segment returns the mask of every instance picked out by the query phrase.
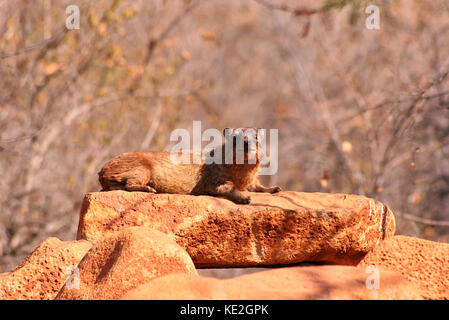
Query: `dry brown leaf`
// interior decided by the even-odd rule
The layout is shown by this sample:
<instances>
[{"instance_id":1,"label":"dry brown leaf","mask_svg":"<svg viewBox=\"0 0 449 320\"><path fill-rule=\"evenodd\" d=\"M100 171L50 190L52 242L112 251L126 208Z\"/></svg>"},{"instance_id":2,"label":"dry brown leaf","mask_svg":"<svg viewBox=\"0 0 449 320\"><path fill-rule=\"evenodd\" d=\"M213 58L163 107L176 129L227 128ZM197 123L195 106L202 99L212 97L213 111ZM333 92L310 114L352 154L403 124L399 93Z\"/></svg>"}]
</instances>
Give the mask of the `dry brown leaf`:
<instances>
[{"instance_id":1,"label":"dry brown leaf","mask_svg":"<svg viewBox=\"0 0 449 320\"><path fill-rule=\"evenodd\" d=\"M200 36L206 41L211 41L215 40L215 34L212 30L204 29L200 29L199 32Z\"/></svg>"},{"instance_id":2,"label":"dry brown leaf","mask_svg":"<svg viewBox=\"0 0 449 320\"><path fill-rule=\"evenodd\" d=\"M104 35L106 34L107 30L107 24L104 22L100 23L100 24L98 28L98 33L103 36Z\"/></svg>"},{"instance_id":3,"label":"dry brown leaf","mask_svg":"<svg viewBox=\"0 0 449 320\"><path fill-rule=\"evenodd\" d=\"M58 63L54 62L43 66L44 73L47 75L51 75L60 70L60 65Z\"/></svg>"},{"instance_id":4,"label":"dry brown leaf","mask_svg":"<svg viewBox=\"0 0 449 320\"><path fill-rule=\"evenodd\" d=\"M191 55L190 55L189 51L188 51L184 49L184 50L181 51L181 56L184 60L189 61L191 59Z\"/></svg>"},{"instance_id":5,"label":"dry brown leaf","mask_svg":"<svg viewBox=\"0 0 449 320\"><path fill-rule=\"evenodd\" d=\"M348 141L343 141L342 144L342 151L345 153L350 153L352 150L352 143Z\"/></svg>"},{"instance_id":6,"label":"dry brown leaf","mask_svg":"<svg viewBox=\"0 0 449 320\"><path fill-rule=\"evenodd\" d=\"M179 37L170 37L172 38L168 38L164 40L164 43L163 41L165 47L169 48L175 46L179 43L180 40Z\"/></svg>"}]
</instances>

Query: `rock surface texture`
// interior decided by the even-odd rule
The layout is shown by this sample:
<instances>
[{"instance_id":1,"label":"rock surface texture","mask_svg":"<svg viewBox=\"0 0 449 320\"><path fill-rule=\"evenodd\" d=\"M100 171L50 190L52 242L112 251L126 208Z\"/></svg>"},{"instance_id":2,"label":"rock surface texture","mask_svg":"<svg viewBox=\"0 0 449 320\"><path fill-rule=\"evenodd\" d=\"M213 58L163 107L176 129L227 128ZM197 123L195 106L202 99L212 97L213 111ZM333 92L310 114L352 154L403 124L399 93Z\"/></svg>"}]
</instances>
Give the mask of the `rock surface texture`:
<instances>
[{"instance_id":1,"label":"rock surface texture","mask_svg":"<svg viewBox=\"0 0 449 320\"><path fill-rule=\"evenodd\" d=\"M85 196L80 215L77 241L61 241L55 238L47 238L19 265L11 272L0 274L0 299L236 299L395 299L449 299L449 245L405 236L395 236L395 217L388 207L377 201L362 196L338 194L283 192L272 194L252 193L250 205L239 205L225 199L213 197L117 191L92 193ZM226 279L219 279L199 276L196 268L233 268L252 267L252 273Z\"/></svg>"},{"instance_id":2,"label":"rock surface texture","mask_svg":"<svg viewBox=\"0 0 449 320\"><path fill-rule=\"evenodd\" d=\"M66 284L55 299L118 299L125 293L141 284L158 277L169 274L178 273L197 274L193 262L187 253L173 241L171 237L158 231L140 227L132 227L107 236L96 242L92 248L78 265L78 271L73 283Z\"/></svg>"},{"instance_id":3,"label":"rock surface texture","mask_svg":"<svg viewBox=\"0 0 449 320\"><path fill-rule=\"evenodd\" d=\"M360 262L360 266L375 265L380 268L396 271L412 282L417 288L421 289L424 299L449 299L449 244L430 241L417 238L402 236L394 236L382 242Z\"/></svg>"},{"instance_id":4,"label":"rock surface texture","mask_svg":"<svg viewBox=\"0 0 449 320\"><path fill-rule=\"evenodd\" d=\"M57 294L71 274L72 271L91 247L91 243L87 241L71 241L65 242L55 238L48 238L39 245L25 260L9 273L0 274L0 299L16 300L23 299L43 300L54 299Z\"/></svg>"},{"instance_id":5,"label":"rock surface texture","mask_svg":"<svg viewBox=\"0 0 449 320\"><path fill-rule=\"evenodd\" d=\"M368 289L366 285L367 275L363 269L350 266L314 266L312 267L298 267L280 268L223 280L192 275L186 275L178 274L165 276L151 281L127 293L122 299L132 300L151 299L187 299L191 300L200 299L235 300L247 299L256 300L291 299L392 299L422 299L419 290L397 273L383 271L379 274L383 284L377 289Z\"/></svg>"},{"instance_id":6,"label":"rock surface texture","mask_svg":"<svg viewBox=\"0 0 449 320\"><path fill-rule=\"evenodd\" d=\"M144 226L173 235L176 242L188 252L197 267L226 267L280 265L292 264L307 261L316 261L334 264L355 265L382 240L393 235L395 231L395 221L393 213L382 203L362 196L338 194L283 192L272 194L251 193L252 202L248 205L238 205L226 199L204 196L175 195L167 194L151 194L138 192L112 191L86 194L81 211L77 238L95 241L104 236L132 226Z\"/></svg>"}]
</instances>

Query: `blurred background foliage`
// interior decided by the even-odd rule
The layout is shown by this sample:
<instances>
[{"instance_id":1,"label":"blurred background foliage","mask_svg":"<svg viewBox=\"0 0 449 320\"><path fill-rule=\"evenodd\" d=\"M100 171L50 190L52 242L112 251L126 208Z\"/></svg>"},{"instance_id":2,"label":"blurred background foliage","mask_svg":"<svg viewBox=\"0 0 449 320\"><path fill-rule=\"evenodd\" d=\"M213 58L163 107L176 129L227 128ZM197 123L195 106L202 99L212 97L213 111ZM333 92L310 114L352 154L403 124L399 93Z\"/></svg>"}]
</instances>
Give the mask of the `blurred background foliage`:
<instances>
[{"instance_id":1,"label":"blurred background foliage","mask_svg":"<svg viewBox=\"0 0 449 320\"><path fill-rule=\"evenodd\" d=\"M266 184L279 184L286 190L361 194L381 200L397 214L397 233L449 243L449 36L449 3L445 0L401 0L389 1L327 0L323 1L215 0L101 0L97 1L55 0L0 0L0 265L0 272L10 271L46 237L53 236L66 240L75 239L80 206L85 193L100 190L96 174L107 160L123 152L139 150L168 150L170 132L176 128L191 129L193 120L201 120L203 129L248 126L279 129L279 169L276 175L262 178ZM380 7L380 30L367 30L365 7L374 3ZM73 4L80 8L80 30L65 29L66 7Z\"/></svg>"}]
</instances>

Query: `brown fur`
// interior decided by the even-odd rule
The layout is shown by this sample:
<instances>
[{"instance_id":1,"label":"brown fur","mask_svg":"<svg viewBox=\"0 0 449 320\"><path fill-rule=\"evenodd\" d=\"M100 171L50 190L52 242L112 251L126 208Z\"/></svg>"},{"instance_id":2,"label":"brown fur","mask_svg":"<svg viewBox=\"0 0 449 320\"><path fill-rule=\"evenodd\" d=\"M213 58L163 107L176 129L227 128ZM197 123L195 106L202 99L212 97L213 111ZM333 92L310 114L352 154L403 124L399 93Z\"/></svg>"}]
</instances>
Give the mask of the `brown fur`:
<instances>
[{"instance_id":1,"label":"brown fur","mask_svg":"<svg viewBox=\"0 0 449 320\"><path fill-rule=\"evenodd\" d=\"M248 163L248 154L246 148L244 152L245 163L241 164L235 164L235 147L233 143L234 159L233 164L207 164L203 163L197 164L176 164L171 161L169 152L134 152L122 154L105 164L99 173L99 179L104 191L115 190L140 191L147 192L181 194L222 196L236 203L250 204L250 198L243 195L241 191L263 192L272 193L282 190L276 186L268 188L261 185L258 178L259 165L259 159L253 164ZM224 161L225 144L221 148ZM209 154L213 155L214 150Z\"/></svg>"}]
</instances>

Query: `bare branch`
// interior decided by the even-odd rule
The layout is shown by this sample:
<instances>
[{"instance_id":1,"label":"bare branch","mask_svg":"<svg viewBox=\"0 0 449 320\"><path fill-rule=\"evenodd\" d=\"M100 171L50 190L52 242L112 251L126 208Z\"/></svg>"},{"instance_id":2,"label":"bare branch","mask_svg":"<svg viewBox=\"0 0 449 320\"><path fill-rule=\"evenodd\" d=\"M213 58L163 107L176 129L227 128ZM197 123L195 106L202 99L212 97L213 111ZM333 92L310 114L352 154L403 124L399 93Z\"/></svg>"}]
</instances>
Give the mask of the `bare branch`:
<instances>
[{"instance_id":1,"label":"bare branch","mask_svg":"<svg viewBox=\"0 0 449 320\"><path fill-rule=\"evenodd\" d=\"M449 221L437 220L423 218L409 214L403 214L399 216L401 216L408 220L410 220L416 222L417 222L428 225L439 226L449 227Z\"/></svg>"},{"instance_id":2,"label":"bare branch","mask_svg":"<svg viewBox=\"0 0 449 320\"><path fill-rule=\"evenodd\" d=\"M309 16L320 12L324 10L322 9L316 9L300 7L296 8L292 8L286 5L280 4L282 5L274 4L273 3L263 0L254 0L254 1L268 9L281 11L289 13L295 16Z\"/></svg>"},{"instance_id":3,"label":"bare branch","mask_svg":"<svg viewBox=\"0 0 449 320\"><path fill-rule=\"evenodd\" d=\"M188 4L183 10L174 17L163 31L156 38L152 37L149 39L145 56L142 63L144 71L135 79L129 87L128 90L129 93L134 93L140 85L142 81L145 71L152 57L154 52L157 47L170 33L182 20L200 4L200 1L193 1Z\"/></svg>"},{"instance_id":4,"label":"bare branch","mask_svg":"<svg viewBox=\"0 0 449 320\"><path fill-rule=\"evenodd\" d=\"M65 36L65 35L69 30L65 28L57 34L36 44L17 51L16 52L8 53L0 53L0 59L4 59L20 55L34 50L41 47L50 47L52 46Z\"/></svg>"}]
</instances>

